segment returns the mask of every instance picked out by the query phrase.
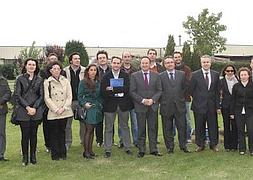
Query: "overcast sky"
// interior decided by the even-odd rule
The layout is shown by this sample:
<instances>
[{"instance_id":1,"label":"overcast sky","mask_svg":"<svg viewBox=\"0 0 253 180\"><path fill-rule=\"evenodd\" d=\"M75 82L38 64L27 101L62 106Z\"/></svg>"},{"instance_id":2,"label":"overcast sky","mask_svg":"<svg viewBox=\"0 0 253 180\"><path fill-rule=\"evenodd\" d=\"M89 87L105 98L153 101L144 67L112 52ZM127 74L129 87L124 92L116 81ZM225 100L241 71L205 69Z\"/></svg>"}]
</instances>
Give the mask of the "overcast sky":
<instances>
[{"instance_id":1,"label":"overcast sky","mask_svg":"<svg viewBox=\"0 0 253 180\"><path fill-rule=\"evenodd\" d=\"M223 12L221 23L227 26L227 31L221 35L227 38L227 44L232 44L253 45L252 6L253 2L249 0L232 1L212 0L73 0L69 1L55 0L3 0L0 4L0 46L19 45L30 45L34 39L37 45L45 45L50 44L65 45L66 42L73 39L82 41L85 46L114 47L163 47L167 44L168 34L173 34L177 45L178 43L178 36L182 35L182 43L189 38L182 25L183 21L187 21L187 16L192 16L196 17L204 8L208 8L210 13L214 13Z\"/></svg>"}]
</instances>

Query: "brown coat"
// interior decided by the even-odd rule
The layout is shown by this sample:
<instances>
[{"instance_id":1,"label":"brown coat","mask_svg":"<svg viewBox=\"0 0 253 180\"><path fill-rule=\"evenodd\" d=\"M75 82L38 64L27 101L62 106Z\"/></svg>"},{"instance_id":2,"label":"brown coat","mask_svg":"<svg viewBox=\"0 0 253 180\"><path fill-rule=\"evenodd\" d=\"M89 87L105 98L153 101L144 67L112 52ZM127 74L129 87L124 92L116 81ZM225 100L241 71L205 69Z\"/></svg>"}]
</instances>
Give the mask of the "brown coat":
<instances>
[{"instance_id":1,"label":"brown coat","mask_svg":"<svg viewBox=\"0 0 253 180\"><path fill-rule=\"evenodd\" d=\"M51 76L46 80L44 82L44 99L46 104L49 109L47 118L50 120L61 119L73 116L73 113L71 108L72 100L72 95L71 86L69 82L64 76L60 76L59 81L58 81L54 78ZM66 110L60 115L59 115L55 112L61 107L62 107Z\"/></svg>"},{"instance_id":2,"label":"brown coat","mask_svg":"<svg viewBox=\"0 0 253 180\"><path fill-rule=\"evenodd\" d=\"M177 67L174 69L180 70L185 72L185 76L187 81L190 82L192 76L192 72L191 68L183 63L179 66L175 66ZM191 102L191 98L190 94L186 94L185 98L186 102Z\"/></svg>"}]
</instances>

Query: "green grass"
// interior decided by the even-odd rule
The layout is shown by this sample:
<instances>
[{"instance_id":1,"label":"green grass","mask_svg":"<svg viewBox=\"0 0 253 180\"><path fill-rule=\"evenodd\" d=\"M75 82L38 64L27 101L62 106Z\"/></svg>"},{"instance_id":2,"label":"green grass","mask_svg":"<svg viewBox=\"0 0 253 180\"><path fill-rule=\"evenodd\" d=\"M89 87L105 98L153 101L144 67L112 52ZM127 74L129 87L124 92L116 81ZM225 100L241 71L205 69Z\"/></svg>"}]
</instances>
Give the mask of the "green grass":
<instances>
[{"instance_id":1,"label":"green grass","mask_svg":"<svg viewBox=\"0 0 253 180\"><path fill-rule=\"evenodd\" d=\"M208 149L200 153L185 154L176 147L174 155L167 155L163 140L161 130L161 122L159 128L159 142L160 140L159 148L163 155L162 157L156 157L148 155L141 159L136 158L137 149L133 147L134 156L129 156L115 146L113 149L111 158L107 159L103 158L103 149L94 146L94 150L99 156L94 160L87 160L82 157L83 149L79 143L79 125L77 121L73 121L73 145L68 153L68 157L66 161L61 160L56 162L51 160L49 154L45 152L42 133L42 126L40 126L38 134L38 150L37 157L38 161L37 165L33 165L29 164L26 168L21 166L20 144L20 130L18 126L15 126L9 123L9 118L8 116L7 125L7 147L6 156L11 160L8 162L0 162L0 169L1 179L251 179L253 175L253 157L250 157L248 153L244 156L240 156L237 152L226 153L223 149L220 143L220 152L216 153ZM195 148L195 144L190 144L189 148L193 151Z\"/></svg>"},{"instance_id":2,"label":"green grass","mask_svg":"<svg viewBox=\"0 0 253 180\"><path fill-rule=\"evenodd\" d=\"M38 136L38 149L37 158L38 162L35 166L30 164L26 167L21 167L20 142L20 127L10 124L9 119L10 114L8 114L7 123L7 145L6 156L11 160L8 162L0 162L0 170L1 180L6 179L55 179L86 179L138 179L185 179L252 179L253 175L253 158L248 153L244 156L240 156L237 152L225 152L221 143L220 146L220 152L216 153L208 149L200 153L185 154L178 149L178 144L176 144L175 154L170 155L166 154L166 150L163 142L161 122L159 120L159 146L160 152L164 155L161 157L156 157L148 155L141 159L136 158L137 149L133 148L134 156L127 156L123 151L114 145L111 158L107 159L103 158L103 149L94 146L94 150L98 157L94 160L87 160L82 157L83 149L79 143L79 125L77 121L73 121L73 144L68 153L68 157L66 161L52 161L49 154L45 152L43 135L42 134L42 126L39 127ZM189 149L194 151L195 145L190 143ZM220 119L220 127L222 128ZM117 142L116 134L115 138Z\"/></svg>"}]
</instances>

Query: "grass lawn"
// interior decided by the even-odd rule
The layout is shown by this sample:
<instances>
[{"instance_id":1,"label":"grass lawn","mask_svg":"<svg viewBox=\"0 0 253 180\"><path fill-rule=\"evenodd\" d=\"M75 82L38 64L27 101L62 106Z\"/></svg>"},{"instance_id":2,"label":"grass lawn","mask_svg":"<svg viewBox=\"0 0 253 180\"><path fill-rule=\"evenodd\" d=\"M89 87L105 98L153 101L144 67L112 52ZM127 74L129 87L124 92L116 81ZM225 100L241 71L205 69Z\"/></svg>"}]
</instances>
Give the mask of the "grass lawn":
<instances>
[{"instance_id":1,"label":"grass lawn","mask_svg":"<svg viewBox=\"0 0 253 180\"><path fill-rule=\"evenodd\" d=\"M9 119L10 114L8 114L7 123L7 145L6 156L11 160L7 162L0 162L0 170L1 180L6 179L62 179L146 179L231 179L252 179L253 175L253 157L249 156L249 153L241 157L237 152L225 152L221 143L220 146L220 152L216 153L207 148L204 152L185 154L178 149L178 143L176 147L174 154L170 155L166 154L166 150L163 141L161 123L159 120L159 146L160 152L164 155L161 157L156 157L148 155L141 159L136 158L137 149L133 148L134 156L127 155L124 151L115 146L113 148L112 157L108 159L103 158L103 149L94 146L94 152L99 156L94 160L87 160L82 157L83 149L79 143L79 123L73 120L73 144L68 153L67 161L52 161L49 154L45 152L43 135L42 134L42 126L39 127L38 138L38 147L37 158L38 162L35 166L30 164L26 167L21 167L20 142L20 127L10 124ZM189 149L193 151L197 147L193 144L189 144ZM115 138L117 142L116 134Z\"/></svg>"}]
</instances>

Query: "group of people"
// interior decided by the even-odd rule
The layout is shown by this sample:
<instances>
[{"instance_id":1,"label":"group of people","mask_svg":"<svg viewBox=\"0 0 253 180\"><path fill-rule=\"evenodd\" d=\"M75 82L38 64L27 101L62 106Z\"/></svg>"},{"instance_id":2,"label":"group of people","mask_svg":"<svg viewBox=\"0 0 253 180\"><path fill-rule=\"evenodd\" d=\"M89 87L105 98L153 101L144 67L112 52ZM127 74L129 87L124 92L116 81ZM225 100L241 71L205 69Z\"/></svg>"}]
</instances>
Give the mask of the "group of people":
<instances>
[{"instance_id":1,"label":"group of people","mask_svg":"<svg viewBox=\"0 0 253 180\"><path fill-rule=\"evenodd\" d=\"M191 134L190 103L194 115L196 152L205 150L206 131L207 127L210 142L209 147L215 152L219 151L218 146L219 138L217 112L222 112L224 127L224 147L226 151L234 151L238 149L240 154L244 155L246 151L245 126L247 131L249 151L253 156L253 87L251 75L251 71L245 67L240 68L237 75L236 68L232 65L226 65L221 74L211 69L211 56L203 55L200 59L201 69L192 72L189 66L185 65L180 52L174 52L172 56L166 56L161 63L156 62L157 53L155 49L149 49L146 56L141 57L139 70L131 64L132 56L130 52L123 52L121 57L113 56L109 67L107 51L101 50L96 53L96 63L91 63L86 68L80 65L80 54L76 52L71 54L69 58L70 65L63 69L55 53L51 53L47 58L47 63L41 71L37 60L30 58L25 61L21 74L16 79L13 96L15 119L21 130L22 165L27 166L30 158L30 163L36 164L37 131L39 124L43 121L43 131L46 149L51 155L52 160L67 159L67 152L72 146L72 126L73 114L79 106L86 110L86 118L80 122L80 144L84 147L83 158L94 159L96 155L92 149L95 130L97 146L105 148L104 158L111 157L115 130L114 123L117 115L118 121L118 132L120 143L127 155L132 155L132 143L139 149L137 157L142 158L146 153L146 128L148 133L149 151L151 155L162 156L158 149L158 115L160 111L165 146L169 154L174 153L174 146L175 127L177 131L180 150L185 153L190 153L186 143L191 141ZM4 156L6 144L6 136L5 131L6 125L7 103L11 97L11 92L6 79L0 76L0 161L7 161ZM253 58L250 66L253 70ZM129 118L131 126L131 134L129 126Z\"/></svg>"}]
</instances>

